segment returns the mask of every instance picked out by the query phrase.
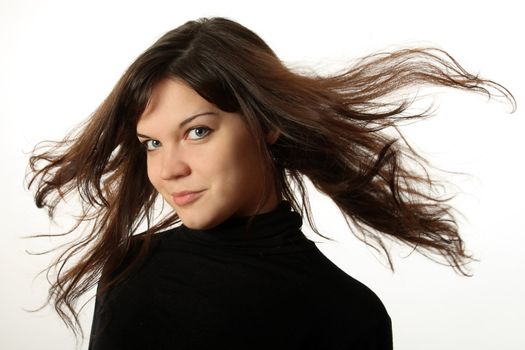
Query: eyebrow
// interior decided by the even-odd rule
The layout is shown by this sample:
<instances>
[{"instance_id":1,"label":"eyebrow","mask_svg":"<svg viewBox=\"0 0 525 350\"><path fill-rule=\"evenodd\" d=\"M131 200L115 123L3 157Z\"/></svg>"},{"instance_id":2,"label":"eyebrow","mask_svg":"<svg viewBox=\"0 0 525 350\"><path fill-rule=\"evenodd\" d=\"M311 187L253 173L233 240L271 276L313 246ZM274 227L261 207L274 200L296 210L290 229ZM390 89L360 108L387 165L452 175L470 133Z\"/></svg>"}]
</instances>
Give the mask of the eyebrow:
<instances>
[{"instance_id":1,"label":"eyebrow","mask_svg":"<svg viewBox=\"0 0 525 350\"><path fill-rule=\"evenodd\" d=\"M216 113L212 112L202 112L204 113L199 113L191 116L187 118L180 122L179 127L179 129L183 127L185 125L189 123L196 118L201 116L208 115L216 115ZM138 137L147 138L152 138L149 136L144 134L138 133L137 134Z\"/></svg>"}]
</instances>

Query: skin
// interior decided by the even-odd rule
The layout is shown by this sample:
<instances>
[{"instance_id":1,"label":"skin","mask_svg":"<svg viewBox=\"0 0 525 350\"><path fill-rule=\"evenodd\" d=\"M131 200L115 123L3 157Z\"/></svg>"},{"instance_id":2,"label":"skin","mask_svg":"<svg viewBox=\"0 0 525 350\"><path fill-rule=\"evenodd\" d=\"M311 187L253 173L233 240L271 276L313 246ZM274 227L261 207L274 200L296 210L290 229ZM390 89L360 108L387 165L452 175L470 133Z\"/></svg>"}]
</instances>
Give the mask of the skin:
<instances>
[{"instance_id":1,"label":"skin","mask_svg":"<svg viewBox=\"0 0 525 350\"><path fill-rule=\"evenodd\" d=\"M266 194L270 194L258 213L264 213L275 209L280 199L272 182L264 186L264 172L272 180L269 171L257 149L257 140L253 137L239 114L224 112L203 98L185 83L174 79L166 79L156 86L146 109L137 124L137 136L147 149L147 167L149 180L155 188L178 214L183 224L192 229L209 229L231 217L248 216L255 213L258 203ZM194 202L183 205L176 204L171 193L181 191L202 191ZM274 132L266 135L266 141L273 144L279 135ZM192 116L197 116L180 128L180 123Z\"/></svg>"}]
</instances>

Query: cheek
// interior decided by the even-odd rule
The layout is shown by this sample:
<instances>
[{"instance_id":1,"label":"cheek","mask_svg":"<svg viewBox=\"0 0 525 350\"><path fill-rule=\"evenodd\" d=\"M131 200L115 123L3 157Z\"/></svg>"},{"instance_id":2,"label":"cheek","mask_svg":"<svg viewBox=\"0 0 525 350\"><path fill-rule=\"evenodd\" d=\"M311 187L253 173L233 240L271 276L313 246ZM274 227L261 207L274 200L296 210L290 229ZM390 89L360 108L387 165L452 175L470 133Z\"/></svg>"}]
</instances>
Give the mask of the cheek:
<instances>
[{"instance_id":1,"label":"cheek","mask_svg":"<svg viewBox=\"0 0 525 350\"><path fill-rule=\"evenodd\" d=\"M247 189L252 189L258 183L258 179L262 174L261 161L257 155L255 146L250 141L244 140L237 140L237 142L233 142L229 144L221 151L223 156L219 159L216 157L213 162L214 168L208 175L221 174L221 184L224 188L234 192L239 192L246 193Z\"/></svg>"},{"instance_id":2,"label":"cheek","mask_svg":"<svg viewBox=\"0 0 525 350\"><path fill-rule=\"evenodd\" d=\"M243 161L241 152L238 150L239 144L227 138L224 138L227 142L216 143L209 149L204 150L196 159L201 159L193 164L193 171L194 175L210 184L216 195L222 196L231 196L233 190L241 185L243 178L240 166Z\"/></svg>"},{"instance_id":3,"label":"cheek","mask_svg":"<svg viewBox=\"0 0 525 350\"><path fill-rule=\"evenodd\" d=\"M160 184L157 166L156 166L155 162L148 158L147 163L147 173L149 180L155 189L160 192Z\"/></svg>"}]
</instances>

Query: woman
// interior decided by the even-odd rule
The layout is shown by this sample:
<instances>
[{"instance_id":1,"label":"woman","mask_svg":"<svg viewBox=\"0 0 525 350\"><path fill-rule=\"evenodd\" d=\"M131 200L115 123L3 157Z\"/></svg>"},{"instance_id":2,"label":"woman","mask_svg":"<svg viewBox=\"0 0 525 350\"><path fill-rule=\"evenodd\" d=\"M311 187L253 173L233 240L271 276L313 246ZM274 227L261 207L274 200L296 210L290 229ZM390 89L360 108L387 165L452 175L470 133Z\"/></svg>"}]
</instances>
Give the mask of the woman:
<instances>
[{"instance_id":1,"label":"woman","mask_svg":"<svg viewBox=\"0 0 525 350\"><path fill-rule=\"evenodd\" d=\"M372 291L337 268L300 232L303 211L314 229L303 180L304 176L336 203L360 239L389 255L383 240L395 239L435 258L441 258L459 273L468 275L465 265L471 258L465 251L449 204L432 192L434 183L428 175L415 172L413 165L424 162L399 135L387 134L404 120L427 117L428 113L409 114L409 100L393 101L392 94L404 88L429 83L490 94L488 88L495 88L513 102L513 96L501 85L469 74L444 51L433 49L410 49L368 56L343 73L327 77L302 75L289 70L257 35L239 24L221 17L191 21L165 34L133 63L98 110L76 135L71 135L51 149L41 151L30 158L37 206L47 208L52 216L60 200L78 192L84 206L74 231L84 222L92 224L88 234L62 254L56 262L60 269L48 295L60 315L74 330L78 323L75 300L98 282L95 311L89 349L201 349L213 347L232 349L392 349L391 321L382 303ZM157 194L174 210L156 224L152 224ZM73 264L67 262L79 253L83 257ZM149 229L136 234L144 220Z\"/></svg>"}]
</instances>

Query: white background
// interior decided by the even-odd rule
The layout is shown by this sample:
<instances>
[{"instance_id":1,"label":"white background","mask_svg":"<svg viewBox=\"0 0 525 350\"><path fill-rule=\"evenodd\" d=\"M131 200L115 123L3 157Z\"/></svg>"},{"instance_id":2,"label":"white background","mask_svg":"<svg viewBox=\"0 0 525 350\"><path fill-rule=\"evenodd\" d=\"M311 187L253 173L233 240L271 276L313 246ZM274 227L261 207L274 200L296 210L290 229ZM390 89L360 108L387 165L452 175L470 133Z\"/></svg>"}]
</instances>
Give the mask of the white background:
<instances>
[{"instance_id":1,"label":"white background","mask_svg":"<svg viewBox=\"0 0 525 350\"><path fill-rule=\"evenodd\" d=\"M40 140L61 138L65 132L87 117L109 92L126 67L160 35L188 20L203 16L225 16L238 21L259 34L284 61L296 64L331 66L374 51L408 45L433 45L447 50L468 70L501 83L512 91L518 100L518 112L509 115L510 106L482 96L440 89L438 111L433 119L407 127L406 132L416 147L437 165L448 170L468 173L472 176L448 176L461 192L452 203L466 216L460 222L467 246L481 261L471 265L475 277L465 278L416 254L409 255L405 249L394 249L396 272L392 274L372 251L352 237L329 200L313 195L317 223L323 232L339 239L339 244L319 244L320 249L346 271L373 289L384 302L393 320L395 349L525 349L525 306L523 202L525 195L523 187L524 116L519 104L524 102L523 40L517 33L523 32L523 13L515 1L480 2L442 1L358 1L271 2L207 1L93 1L85 2L0 0L0 126L1 134L0 211L2 227L0 238L0 349L74 349L74 338L49 307L35 314L23 310L38 307L46 295L46 279L34 276L50 262L50 255L36 257L25 254L25 250L50 248L59 241L25 240L21 236L42 232L59 232L49 224L45 212L35 207L30 193L23 186L29 150ZM89 331L93 304L89 303L82 317L84 328Z\"/></svg>"}]
</instances>

